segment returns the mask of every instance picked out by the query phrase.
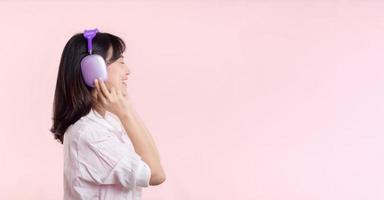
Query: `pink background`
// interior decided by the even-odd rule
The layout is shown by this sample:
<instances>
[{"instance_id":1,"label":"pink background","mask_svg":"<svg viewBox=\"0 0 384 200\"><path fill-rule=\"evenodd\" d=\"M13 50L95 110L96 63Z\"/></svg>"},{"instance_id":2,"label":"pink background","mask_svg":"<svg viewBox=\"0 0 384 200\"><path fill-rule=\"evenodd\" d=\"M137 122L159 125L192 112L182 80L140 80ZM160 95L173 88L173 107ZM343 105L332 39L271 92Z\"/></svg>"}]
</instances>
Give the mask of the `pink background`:
<instances>
[{"instance_id":1,"label":"pink background","mask_svg":"<svg viewBox=\"0 0 384 200\"><path fill-rule=\"evenodd\" d=\"M156 140L168 179L161 186L144 188L143 200L206 200L213 199L230 200L234 199L251 200L384 200L384 124L383 61L384 45L384 4L377 1L290 1L204 1L197 2L157 1L107 1L37 2L20 0L0 2L0 52L2 63L0 70L1 107L0 174L0 199L52 200L62 198L62 145L55 141L50 133L52 104L60 55L66 42L74 34L93 27L121 36L127 43L126 57L132 72L129 89L133 102Z\"/></svg>"}]
</instances>

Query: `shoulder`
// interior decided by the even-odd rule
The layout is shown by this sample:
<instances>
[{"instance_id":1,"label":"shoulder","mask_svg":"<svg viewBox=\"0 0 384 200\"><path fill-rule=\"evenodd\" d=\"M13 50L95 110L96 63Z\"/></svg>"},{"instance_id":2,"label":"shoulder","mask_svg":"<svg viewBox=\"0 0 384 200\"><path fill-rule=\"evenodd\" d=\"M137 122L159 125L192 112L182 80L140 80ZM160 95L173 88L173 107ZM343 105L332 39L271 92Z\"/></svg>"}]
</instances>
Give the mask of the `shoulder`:
<instances>
[{"instance_id":1,"label":"shoulder","mask_svg":"<svg viewBox=\"0 0 384 200\"><path fill-rule=\"evenodd\" d=\"M64 136L65 136L67 140L72 141L76 140L78 142L82 142L91 143L99 140L104 139L108 136L107 132L103 127L91 120L84 116L70 126L68 128Z\"/></svg>"}]
</instances>

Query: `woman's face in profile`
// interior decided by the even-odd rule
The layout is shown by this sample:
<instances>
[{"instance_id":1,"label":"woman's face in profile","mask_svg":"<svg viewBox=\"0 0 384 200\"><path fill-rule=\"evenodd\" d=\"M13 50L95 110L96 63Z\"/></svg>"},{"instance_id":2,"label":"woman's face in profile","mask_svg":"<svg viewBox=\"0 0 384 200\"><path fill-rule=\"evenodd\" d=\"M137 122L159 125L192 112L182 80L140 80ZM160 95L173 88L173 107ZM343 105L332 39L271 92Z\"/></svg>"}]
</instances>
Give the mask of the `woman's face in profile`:
<instances>
[{"instance_id":1,"label":"woman's face in profile","mask_svg":"<svg viewBox=\"0 0 384 200\"><path fill-rule=\"evenodd\" d=\"M109 64L107 67L108 76L108 80L106 82L106 86L110 89L113 87L117 90L121 91L123 95L126 95L127 91L127 82L128 76L130 72L127 65L125 64L123 55L121 57L114 62ZM108 62L112 55L112 48L109 48L107 55L107 60Z\"/></svg>"}]
</instances>

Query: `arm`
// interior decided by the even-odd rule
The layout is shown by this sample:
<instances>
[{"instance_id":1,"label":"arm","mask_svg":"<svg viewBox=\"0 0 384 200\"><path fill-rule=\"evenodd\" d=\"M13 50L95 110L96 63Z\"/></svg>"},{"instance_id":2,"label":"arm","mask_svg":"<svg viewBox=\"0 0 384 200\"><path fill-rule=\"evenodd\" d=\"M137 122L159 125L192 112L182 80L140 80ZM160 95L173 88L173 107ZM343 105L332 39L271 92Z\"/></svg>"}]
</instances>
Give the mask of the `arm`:
<instances>
[{"instance_id":1,"label":"arm","mask_svg":"<svg viewBox=\"0 0 384 200\"><path fill-rule=\"evenodd\" d=\"M133 108L133 116L136 121L140 127L142 131L145 135L147 140L150 144L152 148L155 152L158 159L158 161L161 172L157 178L157 179L161 179L159 180L162 184L163 181L165 181L166 177L165 173L160 163L160 155L158 150L156 146L153 138L149 131L145 125L144 122L136 111Z\"/></svg>"},{"instance_id":2,"label":"arm","mask_svg":"<svg viewBox=\"0 0 384 200\"><path fill-rule=\"evenodd\" d=\"M139 118L135 112L129 112L122 116L120 120L121 120L122 124L128 135L131 140L135 150L149 166L151 169L151 174L150 185L158 185L165 181L165 174L162 168L158 151L148 131L142 123L141 125Z\"/></svg>"},{"instance_id":3,"label":"arm","mask_svg":"<svg viewBox=\"0 0 384 200\"><path fill-rule=\"evenodd\" d=\"M151 176L149 181L149 185L156 185L160 184L165 181L165 174L161 166L159 155L154 143L151 139L145 127L142 127L135 116L135 112L130 102L129 98L124 96L121 92L112 87L110 93L103 81L101 81L99 87L99 81L95 80L96 89L98 101L102 101L102 106L107 110L117 115L119 118L124 128L134 147L136 153L140 155L141 159L149 166L151 172Z\"/></svg>"},{"instance_id":4,"label":"arm","mask_svg":"<svg viewBox=\"0 0 384 200\"><path fill-rule=\"evenodd\" d=\"M149 131L145 125L143 120L141 118L139 114L135 111L134 110L133 115L134 117L137 122L145 134L152 147L155 151L157 155L157 156L160 160L160 155L158 150L154 142L154 140L152 136Z\"/></svg>"}]
</instances>

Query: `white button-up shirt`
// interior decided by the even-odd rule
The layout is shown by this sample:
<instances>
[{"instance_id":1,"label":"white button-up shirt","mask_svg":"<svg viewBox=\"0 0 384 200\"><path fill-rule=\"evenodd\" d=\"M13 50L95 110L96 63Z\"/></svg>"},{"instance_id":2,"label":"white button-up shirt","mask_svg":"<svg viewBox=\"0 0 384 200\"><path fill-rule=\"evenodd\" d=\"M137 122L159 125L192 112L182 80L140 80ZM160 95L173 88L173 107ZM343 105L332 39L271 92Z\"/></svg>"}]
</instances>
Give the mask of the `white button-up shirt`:
<instances>
[{"instance_id":1,"label":"white button-up shirt","mask_svg":"<svg viewBox=\"0 0 384 200\"><path fill-rule=\"evenodd\" d=\"M118 117L112 113L107 111L104 118L92 108L89 113L81 118L73 124L69 126L64 135L64 200L140 200L142 187L148 187L151 173L149 166L146 164L136 152Z\"/></svg>"}]
</instances>

